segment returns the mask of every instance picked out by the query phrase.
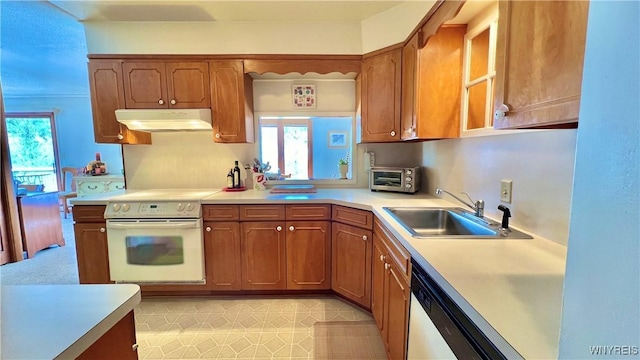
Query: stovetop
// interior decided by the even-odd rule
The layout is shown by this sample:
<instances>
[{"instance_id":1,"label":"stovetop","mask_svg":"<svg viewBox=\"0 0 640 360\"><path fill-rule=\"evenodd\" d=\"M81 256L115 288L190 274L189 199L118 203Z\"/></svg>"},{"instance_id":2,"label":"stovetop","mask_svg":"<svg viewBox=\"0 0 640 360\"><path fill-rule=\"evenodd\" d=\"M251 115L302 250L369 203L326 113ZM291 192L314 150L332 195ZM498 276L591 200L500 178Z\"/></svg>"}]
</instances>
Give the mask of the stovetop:
<instances>
[{"instance_id":1,"label":"stovetop","mask_svg":"<svg viewBox=\"0 0 640 360\"><path fill-rule=\"evenodd\" d=\"M216 194L222 190L182 189L151 189L149 190L133 191L112 197L106 207L105 216L106 219L119 219L176 218L201 218L201 212L200 201L204 198Z\"/></svg>"}]
</instances>

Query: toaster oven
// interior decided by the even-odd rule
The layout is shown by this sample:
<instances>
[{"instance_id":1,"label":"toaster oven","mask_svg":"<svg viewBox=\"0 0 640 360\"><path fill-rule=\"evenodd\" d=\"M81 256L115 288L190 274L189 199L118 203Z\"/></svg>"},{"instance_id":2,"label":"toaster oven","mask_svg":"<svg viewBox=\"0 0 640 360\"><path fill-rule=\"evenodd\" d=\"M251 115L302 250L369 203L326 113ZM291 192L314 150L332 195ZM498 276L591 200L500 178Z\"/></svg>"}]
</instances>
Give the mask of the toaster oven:
<instances>
[{"instance_id":1,"label":"toaster oven","mask_svg":"<svg viewBox=\"0 0 640 360\"><path fill-rule=\"evenodd\" d=\"M372 167L370 171L370 187L371 191L387 191L409 193L414 193L418 191L420 186L420 167Z\"/></svg>"}]
</instances>

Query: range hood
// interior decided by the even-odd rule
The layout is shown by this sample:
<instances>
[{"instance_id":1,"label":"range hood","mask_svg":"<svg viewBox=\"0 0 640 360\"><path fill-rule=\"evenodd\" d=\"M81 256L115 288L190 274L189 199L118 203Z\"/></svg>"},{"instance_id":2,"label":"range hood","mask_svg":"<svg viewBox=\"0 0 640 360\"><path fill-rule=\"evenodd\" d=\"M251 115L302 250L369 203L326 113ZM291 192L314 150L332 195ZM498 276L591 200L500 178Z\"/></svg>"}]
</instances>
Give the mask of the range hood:
<instances>
[{"instance_id":1,"label":"range hood","mask_svg":"<svg viewBox=\"0 0 640 360\"><path fill-rule=\"evenodd\" d=\"M117 121L125 125L131 130L135 130L152 132L167 131L181 131L208 130L212 130L211 117L211 109L117 109L115 113Z\"/></svg>"}]
</instances>

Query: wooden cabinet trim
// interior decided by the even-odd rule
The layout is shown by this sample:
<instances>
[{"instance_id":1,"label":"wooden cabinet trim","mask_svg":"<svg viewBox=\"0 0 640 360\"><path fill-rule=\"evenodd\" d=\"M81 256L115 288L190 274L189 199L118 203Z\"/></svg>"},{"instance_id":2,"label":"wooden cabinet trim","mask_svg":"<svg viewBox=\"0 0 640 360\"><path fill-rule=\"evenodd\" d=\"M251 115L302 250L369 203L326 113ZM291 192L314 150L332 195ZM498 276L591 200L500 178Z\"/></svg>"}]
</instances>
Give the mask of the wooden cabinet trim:
<instances>
[{"instance_id":1,"label":"wooden cabinet trim","mask_svg":"<svg viewBox=\"0 0 640 360\"><path fill-rule=\"evenodd\" d=\"M301 204L299 205L286 205L286 220L331 220L331 204Z\"/></svg>"},{"instance_id":2,"label":"wooden cabinet trim","mask_svg":"<svg viewBox=\"0 0 640 360\"><path fill-rule=\"evenodd\" d=\"M338 221L350 225L361 227L369 230L373 229L373 214L369 211L351 208L343 206L337 205L332 205L332 217L333 221Z\"/></svg>"},{"instance_id":3,"label":"wooden cabinet trim","mask_svg":"<svg viewBox=\"0 0 640 360\"><path fill-rule=\"evenodd\" d=\"M239 220L239 205L202 205L203 221L230 221Z\"/></svg>"},{"instance_id":4,"label":"wooden cabinet trim","mask_svg":"<svg viewBox=\"0 0 640 360\"><path fill-rule=\"evenodd\" d=\"M270 221L285 220L285 205L240 205L239 208L241 221Z\"/></svg>"}]
</instances>

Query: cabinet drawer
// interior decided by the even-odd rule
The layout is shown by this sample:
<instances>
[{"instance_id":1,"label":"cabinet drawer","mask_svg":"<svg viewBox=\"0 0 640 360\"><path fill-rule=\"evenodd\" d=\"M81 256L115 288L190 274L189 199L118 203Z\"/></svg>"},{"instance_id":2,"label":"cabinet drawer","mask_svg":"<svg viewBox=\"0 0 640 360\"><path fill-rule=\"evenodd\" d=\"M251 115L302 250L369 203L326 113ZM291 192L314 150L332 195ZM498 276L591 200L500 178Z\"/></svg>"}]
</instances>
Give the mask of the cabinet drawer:
<instances>
[{"instance_id":1,"label":"cabinet drawer","mask_svg":"<svg viewBox=\"0 0 640 360\"><path fill-rule=\"evenodd\" d=\"M106 184L106 191L109 192L121 190L125 190L125 186L124 181L107 181Z\"/></svg>"},{"instance_id":2,"label":"cabinet drawer","mask_svg":"<svg viewBox=\"0 0 640 360\"><path fill-rule=\"evenodd\" d=\"M373 227L373 214L369 211L362 210L336 205L332 205L332 219L339 222L360 227L371 230Z\"/></svg>"},{"instance_id":3,"label":"cabinet drawer","mask_svg":"<svg viewBox=\"0 0 640 360\"><path fill-rule=\"evenodd\" d=\"M242 221L250 220L257 221L280 220L285 220L285 205L239 205L240 219Z\"/></svg>"},{"instance_id":4,"label":"cabinet drawer","mask_svg":"<svg viewBox=\"0 0 640 360\"><path fill-rule=\"evenodd\" d=\"M104 213L106 209L106 206L98 205L75 205L72 209L73 214L73 218L76 223L86 223L105 222Z\"/></svg>"},{"instance_id":5,"label":"cabinet drawer","mask_svg":"<svg viewBox=\"0 0 640 360\"><path fill-rule=\"evenodd\" d=\"M85 181L79 180L77 183L77 190L78 196L82 196L98 194L107 192L107 186L105 182L101 181Z\"/></svg>"},{"instance_id":6,"label":"cabinet drawer","mask_svg":"<svg viewBox=\"0 0 640 360\"><path fill-rule=\"evenodd\" d=\"M404 247L377 218L374 221L374 234L381 239L388 251L390 256L396 264L400 273L407 279L410 279L411 275L411 265L410 254Z\"/></svg>"},{"instance_id":7,"label":"cabinet drawer","mask_svg":"<svg viewBox=\"0 0 640 360\"><path fill-rule=\"evenodd\" d=\"M205 205L202 207L203 215L203 220L208 221L235 221L239 220L239 209L238 205Z\"/></svg>"},{"instance_id":8,"label":"cabinet drawer","mask_svg":"<svg viewBox=\"0 0 640 360\"><path fill-rule=\"evenodd\" d=\"M307 204L305 205L286 205L286 220L331 220L331 205L327 204Z\"/></svg>"}]
</instances>

